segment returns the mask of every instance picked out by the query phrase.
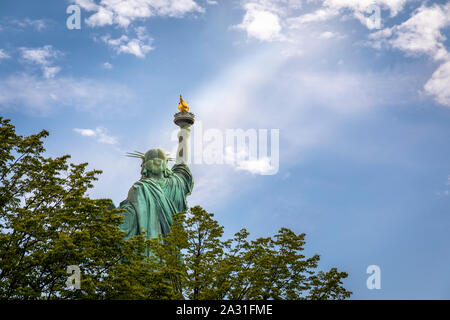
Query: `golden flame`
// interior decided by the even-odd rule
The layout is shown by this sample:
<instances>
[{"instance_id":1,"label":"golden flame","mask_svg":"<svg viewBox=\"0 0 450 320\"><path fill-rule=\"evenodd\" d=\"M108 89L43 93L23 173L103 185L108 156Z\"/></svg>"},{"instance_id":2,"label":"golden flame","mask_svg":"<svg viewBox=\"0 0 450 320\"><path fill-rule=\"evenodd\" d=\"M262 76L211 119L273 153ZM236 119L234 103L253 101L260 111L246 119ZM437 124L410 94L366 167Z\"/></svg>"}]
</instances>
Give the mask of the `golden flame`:
<instances>
[{"instance_id":1,"label":"golden flame","mask_svg":"<svg viewBox=\"0 0 450 320\"><path fill-rule=\"evenodd\" d=\"M180 112L183 111L189 111L189 107L187 103L183 100L181 93L180 96L180 101L178 105L178 109Z\"/></svg>"}]
</instances>

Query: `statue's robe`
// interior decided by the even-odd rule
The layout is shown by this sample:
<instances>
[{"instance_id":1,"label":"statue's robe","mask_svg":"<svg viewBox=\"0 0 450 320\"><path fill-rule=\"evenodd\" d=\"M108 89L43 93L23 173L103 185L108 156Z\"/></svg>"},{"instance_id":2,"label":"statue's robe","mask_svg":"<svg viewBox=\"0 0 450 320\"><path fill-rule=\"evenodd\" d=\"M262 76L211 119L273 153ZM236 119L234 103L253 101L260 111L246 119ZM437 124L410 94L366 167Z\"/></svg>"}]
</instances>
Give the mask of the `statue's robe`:
<instances>
[{"instance_id":1,"label":"statue's robe","mask_svg":"<svg viewBox=\"0 0 450 320\"><path fill-rule=\"evenodd\" d=\"M125 234L125 239L128 239L136 235L140 234L144 235L146 239L157 238L159 234L166 235L170 230L173 220L172 216L176 213L187 210L186 196L192 192L193 186L193 177L188 167L183 164L175 164L172 169L173 174L168 177L164 177L160 179L144 178L138 181L130 188L127 199L121 202L119 207L126 209L123 224L119 227Z\"/></svg>"}]
</instances>

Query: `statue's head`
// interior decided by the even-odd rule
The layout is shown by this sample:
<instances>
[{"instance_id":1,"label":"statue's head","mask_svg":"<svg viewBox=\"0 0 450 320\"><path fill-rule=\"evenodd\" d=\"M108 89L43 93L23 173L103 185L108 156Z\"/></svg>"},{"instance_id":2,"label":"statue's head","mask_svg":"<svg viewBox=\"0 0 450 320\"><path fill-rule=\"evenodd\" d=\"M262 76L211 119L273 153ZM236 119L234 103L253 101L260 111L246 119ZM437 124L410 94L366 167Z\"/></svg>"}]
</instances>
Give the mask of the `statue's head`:
<instances>
[{"instance_id":1,"label":"statue's head","mask_svg":"<svg viewBox=\"0 0 450 320\"><path fill-rule=\"evenodd\" d=\"M158 176L162 174L164 177L168 177L172 172L168 167L168 163L169 159L164 151L160 149L151 149L146 152L143 158L141 173L143 177L148 177L152 174Z\"/></svg>"}]
</instances>

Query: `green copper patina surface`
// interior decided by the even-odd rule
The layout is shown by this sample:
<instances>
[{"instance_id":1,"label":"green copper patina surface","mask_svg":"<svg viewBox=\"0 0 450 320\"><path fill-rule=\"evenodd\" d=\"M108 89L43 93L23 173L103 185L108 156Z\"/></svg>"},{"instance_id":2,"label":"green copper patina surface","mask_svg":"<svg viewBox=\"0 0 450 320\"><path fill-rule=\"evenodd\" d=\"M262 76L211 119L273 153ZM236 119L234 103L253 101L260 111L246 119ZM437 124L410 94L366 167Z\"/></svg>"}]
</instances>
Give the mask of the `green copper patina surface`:
<instances>
[{"instance_id":1,"label":"green copper patina surface","mask_svg":"<svg viewBox=\"0 0 450 320\"><path fill-rule=\"evenodd\" d=\"M144 154L140 152L128 153L129 156L141 159L141 179L133 184L129 191L126 199L120 203L119 208L125 209L123 222L119 229L124 232L126 240L137 235L142 235L147 239L157 238L161 235L166 236L170 231L173 220L173 215L188 209L186 197L191 194L194 184L192 175L187 165L188 161L190 128L194 124L195 118L194 114L190 113L188 104L184 101L180 95L179 112L174 115L174 122L181 129L178 133L178 148L175 159L169 159L164 151L160 149L151 149ZM176 164L170 170L168 166L168 160L175 160ZM145 254L149 257L151 253L146 250Z\"/></svg>"},{"instance_id":2,"label":"green copper patina surface","mask_svg":"<svg viewBox=\"0 0 450 320\"><path fill-rule=\"evenodd\" d=\"M157 238L159 234L166 235L170 231L170 227L172 223L172 215L187 209L186 197L192 192L193 186L193 178L188 166L184 163L179 163L174 165L171 170L168 167L168 159L165 152L159 149L151 149L142 157L141 174L141 179L133 184L129 191L127 199L121 202L119 207L125 209L124 220L120 228L125 234L125 239L140 234L144 235L147 239L153 238Z\"/></svg>"}]
</instances>

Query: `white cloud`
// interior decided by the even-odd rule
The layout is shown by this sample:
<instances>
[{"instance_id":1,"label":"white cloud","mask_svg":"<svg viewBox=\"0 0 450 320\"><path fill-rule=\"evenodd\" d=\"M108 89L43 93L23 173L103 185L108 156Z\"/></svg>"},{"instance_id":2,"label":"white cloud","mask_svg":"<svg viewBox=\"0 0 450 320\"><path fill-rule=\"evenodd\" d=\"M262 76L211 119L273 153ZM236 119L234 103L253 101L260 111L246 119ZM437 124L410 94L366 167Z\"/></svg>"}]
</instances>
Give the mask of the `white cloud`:
<instances>
[{"instance_id":1,"label":"white cloud","mask_svg":"<svg viewBox=\"0 0 450 320\"><path fill-rule=\"evenodd\" d=\"M218 5L218 1L212 0L206 0L206 3L209 5Z\"/></svg>"},{"instance_id":2,"label":"white cloud","mask_svg":"<svg viewBox=\"0 0 450 320\"><path fill-rule=\"evenodd\" d=\"M100 6L95 3L94 0L75 0L71 2L74 2L84 9L88 11L93 11L97 10Z\"/></svg>"},{"instance_id":3,"label":"white cloud","mask_svg":"<svg viewBox=\"0 0 450 320\"><path fill-rule=\"evenodd\" d=\"M235 148L231 146L226 146L225 150L224 159L224 163L232 166L235 170L240 171L246 171L252 174L267 175L272 175L277 173L279 168L275 166L277 165L278 159L272 159L268 156L256 157L251 158L248 145L243 145L241 149L237 151L233 150ZM207 154L207 152L203 152L204 158Z\"/></svg>"},{"instance_id":4,"label":"white cloud","mask_svg":"<svg viewBox=\"0 0 450 320\"><path fill-rule=\"evenodd\" d=\"M246 31L248 37L264 41L287 40L283 33L283 30L285 18L297 10L301 8L302 0L242 0L242 6L245 11L245 14L241 23L232 27L232 28Z\"/></svg>"},{"instance_id":5,"label":"white cloud","mask_svg":"<svg viewBox=\"0 0 450 320\"><path fill-rule=\"evenodd\" d=\"M279 40L282 38L280 33L282 28L280 24L279 18L276 14L269 11L262 10L257 6L253 4L246 4L246 13L241 24L235 26L236 29L246 30L248 37L252 37L264 41L268 41Z\"/></svg>"},{"instance_id":6,"label":"white cloud","mask_svg":"<svg viewBox=\"0 0 450 320\"><path fill-rule=\"evenodd\" d=\"M0 80L0 110L13 109L20 112L43 115L50 113L55 110L66 107L70 107L88 111L94 113L110 112L121 109L124 104L129 103L132 95L129 89L122 85L108 83L104 81L99 82L88 79L77 79L65 77L53 78L43 78L27 74L16 74Z\"/></svg>"},{"instance_id":7,"label":"white cloud","mask_svg":"<svg viewBox=\"0 0 450 320\"><path fill-rule=\"evenodd\" d=\"M104 69L108 69L108 70L113 68L113 65L112 64L108 62L104 62L102 66L103 66Z\"/></svg>"},{"instance_id":8,"label":"white cloud","mask_svg":"<svg viewBox=\"0 0 450 320\"><path fill-rule=\"evenodd\" d=\"M82 135L83 136L95 136L96 134L96 132L94 130L90 129L86 129L74 128L73 130L78 133Z\"/></svg>"},{"instance_id":9,"label":"white cloud","mask_svg":"<svg viewBox=\"0 0 450 320\"><path fill-rule=\"evenodd\" d=\"M272 172L274 171L274 167L271 164L271 159L268 157L263 157L263 158L252 160L248 160L240 161L237 165L236 170L240 170L247 171L253 174L258 174L263 175L267 173Z\"/></svg>"},{"instance_id":10,"label":"white cloud","mask_svg":"<svg viewBox=\"0 0 450 320\"><path fill-rule=\"evenodd\" d=\"M300 29L304 29L305 24L323 21L339 16L350 16L357 19L369 29L377 28L378 24L372 18L374 13L372 9L375 7L380 9L380 15L382 9L389 10L391 16L397 15L403 8L406 2L412 0L326 0L322 1L306 0L241 0L245 13L242 23L236 26L238 29L245 30L249 36L263 41L284 40L295 38L295 34L288 36L289 30ZM302 6L303 2L312 3L319 3L319 7L311 12L306 13L298 11Z\"/></svg>"},{"instance_id":11,"label":"white cloud","mask_svg":"<svg viewBox=\"0 0 450 320\"><path fill-rule=\"evenodd\" d=\"M56 75L61 69L61 68L57 66L55 67L50 67L44 66L43 69L43 73L44 77L48 79L49 78L54 78Z\"/></svg>"},{"instance_id":12,"label":"white cloud","mask_svg":"<svg viewBox=\"0 0 450 320\"><path fill-rule=\"evenodd\" d=\"M450 107L450 61L447 61L439 66L437 70L433 74L432 76L425 85L424 88L427 93L435 97L435 100L439 103L446 106Z\"/></svg>"},{"instance_id":13,"label":"white cloud","mask_svg":"<svg viewBox=\"0 0 450 320\"><path fill-rule=\"evenodd\" d=\"M83 136L92 137L96 139L98 143L113 144L117 144L118 142L117 138L109 135L107 129L103 127L96 127L96 130L90 129L74 128L73 131Z\"/></svg>"},{"instance_id":14,"label":"white cloud","mask_svg":"<svg viewBox=\"0 0 450 320\"><path fill-rule=\"evenodd\" d=\"M289 34L289 30L295 31L295 29L305 30L305 24L315 22L327 20L337 16L346 17L350 16L357 19L370 30L376 26L368 16L375 14L369 10L373 6L377 6L382 10L388 10L391 17L397 16L409 0L332 0L316 1L320 6L311 12L295 16L295 10L301 6L300 2L293 4L282 0L243 0L242 2L245 13L242 23L234 27L246 31L248 36L263 41L286 40L296 40L290 42L305 43L305 39L301 39L301 35L293 33ZM447 61L450 61L450 54L445 45L446 38L441 30L450 26L450 2L445 4L422 5L414 11L409 19L391 27L380 30L369 35L370 45L378 49L392 48L397 49L410 56L427 55L438 61L443 61L442 65L437 69L425 86L425 92L433 96L438 103L449 106L449 74ZM326 30L314 30L308 29L309 33L318 34L317 39L343 38L342 34ZM289 58L289 52L284 48L280 51ZM310 50L312 45L311 41L307 41ZM298 51L303 53L302 48Z\"/></svg>"},{"instance_id":15,"label":"white cloud","mask_svg":"<svg viewBox=\"0 0 450 320\"><path fill-rule=\"evenodd\" d=\"M41 31L47 28L47 24L46 24L45 20L40 19L32 20L28 18L26 18L19 20L20 19L15 19L10 22L20 28L25 28L30 26L38 31Z\"/></svg>"},{"instance_id":16,"label":"white cloud","mask_svg":"<svg viewBox=\"0 0 450 320\"><path fill-rule=\"evenodd\" d=\"M434 97L437 102L446 106L450 106L450 55L444 44L446 37L441 33L442 29L446 28L450 26L450 2L445 5L434 5L427 7L423 5L413 12L412 16L406 21L398 25L375 32L368 37L373 41L369 44L376 48L391 47L399 50L410 56L423 55L427 55L437 61L444 61L433 74L424 87L426 93Z\"/></svg>"},{"instance_id":17,"label":"white cloud","mask_svg":"<svg viewBox=\"0 0 450 320\"><path fill-rule=\"evenodd\" d=\"M52 45L46 45L46 46L39 48L26 48L22 47L21 49L22 55L23 58L31 62L42 65L49 65L53 60L55 58L60 55L60 51L53 49Z\"/></svg>"},{"instance_id":18,"label":"white cloud","mask_svg":"<svg viewBox=\"0 0 450 320\"><path fill-rule=\"evenodd\" d=\"M86 21L87 25L91 26L91 27L108 25L112 25L114 21L114 14L112 11L108 10L103 7L98 7L97 12L89 17Z\"/></svg>"},{"instance_id":19,"label":"white cloud","mask_svg":"<svg viewBox=\"0 0 450 320\"><path fill-rule=\"evenodd\" d=\"M339 34L334 32L328 31L324 31L326 32L322 32L319 36L320 39L329 39L334 38L338 36L339 36Z\"/></svg>"},{"instance_id":20,"label":"white cloud","mask_svg":"<svg viewBox=\"0 0 450 320\"><path fill-rule=\"evenodd\" d=\"M318 22L326 20L337 15L339 13L338 12L329 8L321 8L311 13L303 14L297 17L291 17L288 21L290 25L290 28L298 28L303 24L313 22Z\"/></svg>"},{"instance_id":21,"label":"white cloud","mask_svg":"<svg viewBox=\"0 0 450 320\"><path fill-rule=\"evenodd\" d=\"M20 48L21 53L22 57L25 61L30 63L35 64L41 67L43 74L45 78L53 78L62 68L55 66L51 66L56 58L62 55L62 53L54 48L50 45L47 45L39 48L26 48L24 47Z\"/></svg>"},{"instance_id":22,"label":"white cloud","mask_svg":"<svg viewBox=\"0 0 450 320\"><path fill-rule=\"evenodd\" d=\"M7 54L4 50L5 49L0 49L0 60L5 59L11 58L9 57L11 56Z\"/></svg>"},{"instance_id":23,"label":"white cloud","mask_svg":"<svg viewBox=\"0 0 450 320\"><path fill-rule=\"evenodd\" d=\"M444 6L434 5L430 7L422 6L416 10L408 20L398 25L372 33L369 37L373 42L373 46L380 48L387 46L400 50L410 55L426 54L438 60L447 58L448 53L443 43L446 38L441 32L442 29L450 26L450 3Z\"/></svg>"},{"instance_id":24,"label":"white cloud","mask_svg":"<svg viewBox=\"0 0 450 320\"><path fill-rule=\"evenodd\" d=\"M203 13L205 10L193 0L71 0L71 2L77 4L85 10L92 13L85 20L86 24L91 27L98 27L116 25L123 28L128 32L128 28L135 22L144 20L153 17L168 17L181 18L190 13ZM151 44L154 40L145 33L140 33L137 30L137 37L133 38L126 34L118 38L113 39L108 35L101 37L117 54L127 53L143 59L149 51L153 50ZM140 27L135 29L136 30L144 27Z\"/></svg>"},{"instance_id":25,"label":"white cloud","mask_svg":"<svg viewBox=\"0 0 450 320\"><path fill-rule=\"evenodd\" d=\"M127 35L123 35L116 39L111 39L109 35L102 37L102 40L110 46L115 52L119 54L124 53L132 54L140 58L144 58L149 51L153 50L151 44L154 40L147 35L144 27L139 27L135 29L136 34L137 38L130 39Z\"/></svg>"},{"instance_id":26,"label":"white cloud","mask_svg":"<svg viewBox=\"0 0 450 320\"><path fill-rule=\"evenodd\" d=\"M252 6L264 11L269 11L275 13L280 16L286 16L292 14L296 10L300 9L304 0L244 0L240 2L242 2L244 9L247 7Z\"/></svg>"},{"instance_id":27,"label":"white cloud","mask_svg":"<svg viewBox=\"0 0 450 320\"><path fill-rule=\"evenodd\" d=\"M79 5L85 10L95 12L86 19L86 23L92 27L116 24L122 27L128 27L134 21L140 19L145 19L154 16L183 17L186 14L192 12L204 12L204 9L193 0L105 0L99 1L87 0L73 0L73 2Z\"/></svg>"},{"instance_id":28,"label":"white cloud","mask_svg":"<svg viewBox=\"0 0 450 320\"><path fill-rule=\"evenodd\" d=\"M370 29L374 27L371 22L367 17L374 13L370 11L371 6L376 6L382 9L389 10L391 17L396 16L401 11L408 0L325 0L321 2L321 7L310 13L303 14L296 17L291 17L289 20L291 28L298 28L307 23L318 22L327 20L340 15L350 13L350 15L359 20Z\"/></svg>"}]
</instances>

